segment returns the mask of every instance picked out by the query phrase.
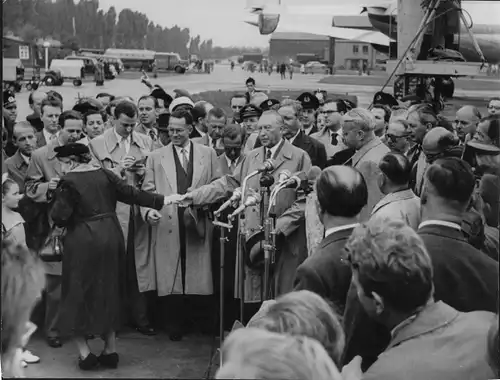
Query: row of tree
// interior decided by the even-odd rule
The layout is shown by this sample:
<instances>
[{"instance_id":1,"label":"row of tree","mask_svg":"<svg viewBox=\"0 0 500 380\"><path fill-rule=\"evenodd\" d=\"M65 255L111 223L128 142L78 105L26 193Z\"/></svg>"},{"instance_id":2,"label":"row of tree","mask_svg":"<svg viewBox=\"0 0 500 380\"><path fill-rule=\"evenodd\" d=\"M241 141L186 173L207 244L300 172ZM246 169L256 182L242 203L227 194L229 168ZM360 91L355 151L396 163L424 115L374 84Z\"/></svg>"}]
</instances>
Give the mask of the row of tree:
<instances>
[{"instance_id":1,"label":"row of tree","mask_svg":"<svg viewBox=\"0 0 500 380\"><path fill-rule=\"evenodd\" d=\"M161 26L150 21L145 14L125 8L118 15L115 8L111 7L106 11L100 9L98 0L33 0L6 0L3 5L3 34L17 36L27 42L41 42L45 40L51 40L60 41L63 47L67 49L77 50L82 47L99 49L114 48L145 49L163 52L176 52L185 57L191 54L196 54L204 58L224 58L249 52L257 52L260 48L236 47L221 47L213 46L213 40L202 40L199 35L192 37L188 28L182 28L176 25L170 28Z\"/></svg>"}]
</instances>

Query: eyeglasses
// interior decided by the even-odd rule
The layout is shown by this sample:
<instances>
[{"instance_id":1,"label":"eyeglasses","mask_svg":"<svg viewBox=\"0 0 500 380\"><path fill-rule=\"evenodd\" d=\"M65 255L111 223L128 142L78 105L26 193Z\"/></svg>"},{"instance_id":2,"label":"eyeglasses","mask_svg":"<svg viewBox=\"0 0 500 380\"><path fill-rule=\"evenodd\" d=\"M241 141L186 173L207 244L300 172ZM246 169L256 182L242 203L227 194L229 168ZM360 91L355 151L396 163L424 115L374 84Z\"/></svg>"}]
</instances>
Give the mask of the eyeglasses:
<instances>
[{"instance_id":1,"label":"eyeglasses","mask_svg":"<svg viewBox=\"0 0 500 380\"><path fill-rule=\"evenodd\" d=\"M399 136L391 134L387 134L385 135L387 139L392 141L395 142L399 140L400 139L405 138L409 136L410 135L406 134Z\"/></svg>"},{"instance_id":2,"label":"eyeglasses","mask_svg":"<svg viewBox=\"0 0 500 380\"><path fill-rule=\"evenodd\" d=\"M488 107L488 109L492 109L499 110L500 112L500 106L488 105L487 109Z\"/></svg>"},{"instance_id":3,"label":"eyeglasses","mask_svg":"<svg viewBox=\"0 0 500 380\"><path fill-rule=\"evenodd\" d=\"M234 109L241 109L244 107L242 106L236 105L232 105L231 108Z\"/></svg>"}]
</instances>

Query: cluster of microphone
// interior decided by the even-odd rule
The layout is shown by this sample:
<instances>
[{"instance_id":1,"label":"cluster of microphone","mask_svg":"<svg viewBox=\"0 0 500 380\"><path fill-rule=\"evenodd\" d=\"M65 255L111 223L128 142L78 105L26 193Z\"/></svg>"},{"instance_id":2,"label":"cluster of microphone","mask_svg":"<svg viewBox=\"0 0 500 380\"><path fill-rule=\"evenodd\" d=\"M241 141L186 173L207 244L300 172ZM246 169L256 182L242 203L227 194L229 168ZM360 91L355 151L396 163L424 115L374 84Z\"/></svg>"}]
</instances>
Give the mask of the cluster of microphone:
<instances>
[{"instance_id":1,"label":"cluster of microphone","mask_svg":"<svg viewBox=\"0 0 500 380\"><path fill-rule=\"evenodd\" d=\"M292 189L297 191L301 190L306 193L310 192L314 183L321 173L321 169L314 165L307 173L301 172L292 173L286 169L280 172L278 179L273 190ZM240 187L235 190L230 198L225 202L221 206L215 213L216 217L229 207L238 207L229 215L229 219L233 219L247 208L260 204L262 197L260 193L252 188L245 192L247 196L245 200L241 202L243 189ZM270 187L275 183L274 178L270 175L275 169L277 165L273 160L267 160L262 166L245 178L247 179L258 174L262 174L261 182L261 186Z\"/></svg>"}]
</instances>

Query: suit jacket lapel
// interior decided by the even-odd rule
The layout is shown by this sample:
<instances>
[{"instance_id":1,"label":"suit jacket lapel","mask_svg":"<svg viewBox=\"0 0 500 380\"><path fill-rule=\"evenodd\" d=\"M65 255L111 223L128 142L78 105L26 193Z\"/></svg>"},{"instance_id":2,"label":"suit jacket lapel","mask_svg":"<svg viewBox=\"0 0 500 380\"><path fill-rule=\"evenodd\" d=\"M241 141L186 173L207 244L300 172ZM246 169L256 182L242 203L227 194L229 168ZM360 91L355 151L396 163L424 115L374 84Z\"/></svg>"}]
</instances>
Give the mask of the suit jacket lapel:
<instances>
[{"instance_id":1,"label":"suit jacket lapel","mask_svg":"<svg viewBox=\"0 0 500 380\"><path fill-rule=\"evenodd\" d=\"M191 149L193 149L193 177L191 187L195 188L198 184L201 179L204 167L207 163L205 161L206 158L203 152L197 144L191 143Z\"/></svg>"},{"instance_id":2,"label":"suit jacket lapel","mask_svg":"<svg viewBox=\"0 0 500 380\"><path fill-rule=\"evenodd\" d=\"M164 153L161 159L161 165L164 170L169 184L171 188L173 193L177 193L177 177L174 156L173 149L175 149L171 143L164 148Z\"/></svg>"},{"instance_id":3,"label":"suit jacket lapel","mask_svg":"<svg viewBox=\"0 0 500 380\"><path fill-rule=\"evenodd\" d=\"M292 144L286 140L285 140L282 147L277 156L275 162L276 160L276 166L274 170L275 171L277 171L282 164L287 160L293 159L292 158L293 154L292 153L290 147L291 149Z\"/></svg>"}]
</instances>

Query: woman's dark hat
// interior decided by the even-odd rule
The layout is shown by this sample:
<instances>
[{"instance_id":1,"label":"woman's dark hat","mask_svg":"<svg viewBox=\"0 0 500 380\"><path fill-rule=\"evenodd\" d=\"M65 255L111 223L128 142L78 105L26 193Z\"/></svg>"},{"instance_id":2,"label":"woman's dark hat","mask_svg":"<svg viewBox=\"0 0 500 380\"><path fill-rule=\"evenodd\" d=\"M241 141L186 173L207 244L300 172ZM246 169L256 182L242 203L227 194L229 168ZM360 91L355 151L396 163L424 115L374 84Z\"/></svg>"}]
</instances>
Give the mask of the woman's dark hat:
<instances>
[{"instance_id":1,"label":"woman's dark hat","mask_svg":"<svg viewBox=\"0 0 500 380\"><path fill-rule=\"evenodd\" d=\"M65 145L57 147L54 149L56 153L56 157L61 158L72 156L78 156L90 153L89 147L85 145L80 143L70 143Z\"/></svg>"}]
</instances>

